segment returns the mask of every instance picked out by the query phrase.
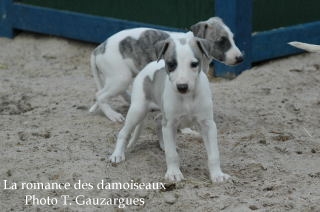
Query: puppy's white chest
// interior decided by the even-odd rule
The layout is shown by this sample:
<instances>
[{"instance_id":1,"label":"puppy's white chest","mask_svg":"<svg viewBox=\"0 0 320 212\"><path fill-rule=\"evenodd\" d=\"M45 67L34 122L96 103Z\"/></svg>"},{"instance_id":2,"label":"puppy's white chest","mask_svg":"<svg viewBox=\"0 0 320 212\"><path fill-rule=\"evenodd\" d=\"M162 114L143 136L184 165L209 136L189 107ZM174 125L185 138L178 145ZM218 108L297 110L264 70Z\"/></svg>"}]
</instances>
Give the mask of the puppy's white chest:
<instances>
[{"instance_id":1,"label":"puppy's white chest","mask_svg":"<svg viewBox=\"0 0 320 212\"><path fill-rule=\"evenodd\" d=\"M182 101L181 104L176 112L176 119L180 126L186 127L192 125L196 121L197 113L196 109L196 105L194 102L190 101Z\"/></svg>"},{"instance_id":2,"label":"puppy's white chest","mask_svg":"<svg viewBox=\"0 0 320 212\"><path fill-rule=\"evenodd\" d=\"M196 111L197 107L196 99L192 96L191 95L180 99L181 104L180 102L179 110L182 115L189 116L193 116Z\"/></svg>"}]
</instances>

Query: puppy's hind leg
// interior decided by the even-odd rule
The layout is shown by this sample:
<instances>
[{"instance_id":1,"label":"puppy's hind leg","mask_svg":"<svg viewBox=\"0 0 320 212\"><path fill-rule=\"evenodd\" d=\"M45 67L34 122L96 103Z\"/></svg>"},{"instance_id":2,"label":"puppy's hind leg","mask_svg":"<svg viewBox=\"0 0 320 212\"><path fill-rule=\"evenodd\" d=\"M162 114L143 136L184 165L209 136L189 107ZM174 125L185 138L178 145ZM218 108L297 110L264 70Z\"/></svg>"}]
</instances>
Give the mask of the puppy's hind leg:
<instances>
[{"instance_id":1,"label":"puppy's hind leg","mask_svg":"<svg viewBox=\"0 0 320 212\"><path fill-rule=\"evenodd\" d=\"M124 118L121 114L112 109L109 103L112 98L124 92L125 91L132 80L132 76L130 75L121 75L123 76L108 78L106 80L105 85L103 89L97 92L96 96L97 100L99 106L103 112L111 121L116 121L121 122L125 119Z\"/></svg>"},{"instance_id":2,"label":"puppy's hind leg","mask_svg":"<svg viewBox=\"0 0 320 212\"><path fill-rule=\"evenodd\" d=\"M103 75L98 68L96 62L96 57L94 53L92 53L90 59L90 66L93 76L95 82L97 87L98 91L102 89L104 86L104 82L103 84L104 79ZM93 106L90 107L89 112L91 113L95 112L98 108L98 102L95 102Z\"/></svg>"},{"instance_id":3,"label":"puppy's hind leg","mask_svg":"<svg viewBox=\"0 0 320 212\"><path fill-rule=\"evenodd\" d=\"M115 149L113 153L110 157L110 161L114 163L118 163L124 160L125 160L125 148L128 140L133 130L134 129L139 131L135 132L133 136L135 137L131 143L137 138L140 133L141 122L145 117L147 113L147 109L146 105L137 104L137 105L134 104L130 106L130 107L126 118L124 127L120 130L117 140Z\"/></svg>"},{"instance_id":4,"label":"puppy's hind leg","mask_svg":"<svg viewBox=\"0 0 320 212\"><path fill-rule=\"evenodd\" d=\"M112 90L111 89L107 88L97 92L96 96L98 105L99 107L106 116L108 118L112 121L115 122L121 122L125 119L124 118L119 112L117 112L113 109L112 108L109 103L111 101L112 97L116 96L117 94L116 92L112 92ZM93 108L95 106L94 104ZM111 92L109 91L111 90Z\"/></svg>"},{"instance_id":5,"label":"puppy's hind leg","mask_svg":"<svg viewBox=\"0 0 320 212\"><path fill-rule=\"evenodd\" d=\"M121 93L121 97L129 104L131 103L131 96L129 92L127 91L125 91Z\"/></svg>"}]
</instances>

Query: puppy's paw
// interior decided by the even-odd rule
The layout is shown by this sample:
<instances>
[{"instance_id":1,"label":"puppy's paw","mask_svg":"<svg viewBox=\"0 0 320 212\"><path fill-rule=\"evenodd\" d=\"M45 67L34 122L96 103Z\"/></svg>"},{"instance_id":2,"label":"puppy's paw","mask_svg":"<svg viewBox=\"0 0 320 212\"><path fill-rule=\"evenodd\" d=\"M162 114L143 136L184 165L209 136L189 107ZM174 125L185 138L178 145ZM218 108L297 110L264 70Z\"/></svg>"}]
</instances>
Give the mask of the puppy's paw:
<instances>
[{"instance_id":1,"label":"puppy's paw","mask_svg":"<svg viewBox=\"0 0 320 212\"><path fill-rule=\"evenodd\" d=\"M168 169L165 175L165 179L170 181L177 182L178 182L184 179L183 175L179 169Z\"/></svg>"},{"instance_id":2,"label":"puppy's paw","mask_svg":"<svg viewBox=\"0 0 320 212\"><path fill-rule=\"evenodd\" d=\"M120 162L125 160L125 154L123 153L114 152L109 158L110 162L115 163L120 163Z\"/></svg>"},{"instance_id":3,"label":"puppy's paw","mask_svg":"<svg viewBox=\"0 0 320 212\"><path fill-rule=\"evenodd\" d=\"M119 113L114 111L110 111L107 115L107 116L111 121L116 122L123 122L125 119L122 114Z\"/></svg>"},{"instance_id":4,"label":"puppy's paw","mask_svg":"<svg viewBox=\"0 0 320 212\"><path fill-rule=\"evenodd\" d=\"M211 181L215 183L217 183L225 181L229 179L230 177L230 175L226 174L224 174L224 173L220 171L221 172L216 173L211 175Z\"/></svg>"}]
</instances>

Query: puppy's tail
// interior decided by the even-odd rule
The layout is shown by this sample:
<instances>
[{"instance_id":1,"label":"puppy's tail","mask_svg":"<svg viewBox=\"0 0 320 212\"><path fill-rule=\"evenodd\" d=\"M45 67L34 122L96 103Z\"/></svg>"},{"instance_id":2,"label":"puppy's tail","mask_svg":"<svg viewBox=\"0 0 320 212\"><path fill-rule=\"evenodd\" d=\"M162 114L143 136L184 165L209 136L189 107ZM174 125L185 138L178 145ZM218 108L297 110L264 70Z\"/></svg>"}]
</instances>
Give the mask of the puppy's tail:
<instances>
[{"instance_id":1,"label":"puppy's tail","mask_svg":"<svg viewBox=\"0 0 320 212\"><path fill-rule=\"evenodd\" d=\"M300 42L294 41L293 42L289 42L288 44L297 48L302 49L306 51L316 53L320 53L320 45L317 45Z\"/></svg>"},{"instance_id":2,"label":"puppy's tail","mask_svg":"<svg viewBox=\"0 0 320 212\"><path fill-rule=\"evenodd\" d=\"M91 55L90 61L90 65L93 76L97 86L98 91L102 89L104 85L103 86L103 82L101 78L101 74L98 68L96 61L96 57L94 53L94 51ZM92 113L96 111L99 107L97 102L95 102L93 106L89 109L89 112Z\"/></svg>"}]
</instances>

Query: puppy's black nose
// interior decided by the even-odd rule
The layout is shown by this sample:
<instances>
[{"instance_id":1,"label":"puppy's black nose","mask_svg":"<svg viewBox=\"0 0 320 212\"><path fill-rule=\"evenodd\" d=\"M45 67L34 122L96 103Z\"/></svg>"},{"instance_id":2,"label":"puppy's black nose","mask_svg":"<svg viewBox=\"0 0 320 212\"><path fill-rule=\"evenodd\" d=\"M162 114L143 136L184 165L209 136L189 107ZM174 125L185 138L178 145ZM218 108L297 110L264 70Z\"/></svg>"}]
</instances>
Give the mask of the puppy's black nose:
<instances>
[{"instance_id":1,"label":"puppy's black nose","mask_svg":"<svg viewBox=\"0 0 320 212\"><path fill-rule=\"evenodd\" d=\"M186 93L188 90L188 84L177 84L177 90L181 93Z\"/></svg>"},{"instance_id":2,"label":"puppy's black nose","mask_svg":"<svg viewBox=\"0 0 320 212\"><path fill-rule=\"evenodd\" d=\"M236 62L239 63L243 62L244 59L243 56L237 56L236 58Z\"/></svg>"}]
</instances>

